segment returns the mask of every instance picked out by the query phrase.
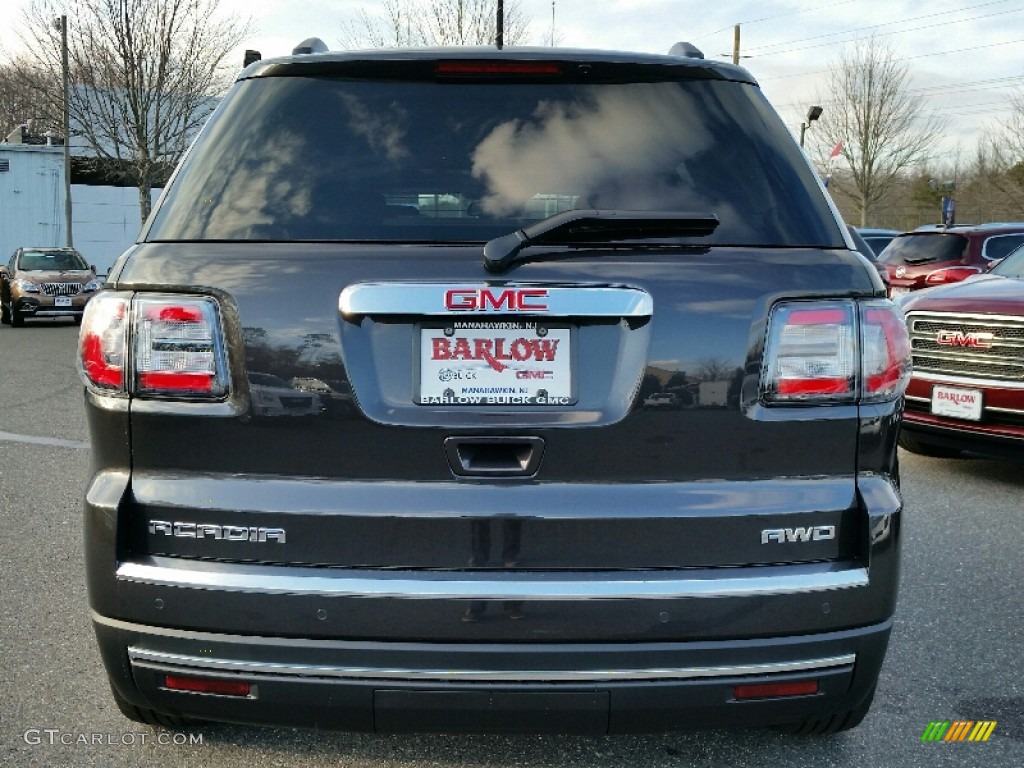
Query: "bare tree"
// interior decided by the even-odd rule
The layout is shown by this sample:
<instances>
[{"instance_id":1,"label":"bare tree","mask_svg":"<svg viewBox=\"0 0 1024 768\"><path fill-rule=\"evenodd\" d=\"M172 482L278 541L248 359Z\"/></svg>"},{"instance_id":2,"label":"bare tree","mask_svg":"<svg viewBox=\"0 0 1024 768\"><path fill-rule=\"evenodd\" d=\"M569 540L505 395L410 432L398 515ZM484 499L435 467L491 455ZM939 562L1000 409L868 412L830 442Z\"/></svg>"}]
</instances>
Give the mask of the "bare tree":
<instances>
[{"instance_id":1,"label":"bare tree","mask_svg":"<svg viewBox=\"0 0 1024 768\"><path fill-rule=\"evenodd\" d=\"M19 58L6 65L0 65L0 139L15 128L25 124L32 126L33 133L42 134L48 131L58 134L62 133L62 122L59 110L54 113L51 95L60 87L59 82L54 82L48 77L48 73L35 67L27 59Z\"/></svg>"},{"instance_id":2,"label":"bare tree","mask_svg":"<svg viewBox=\"0 0 1024 768\"><path fill-rule=\"evenodd\" d=\"M348 48L374 47L489 45L495 43L497 0L385 0L382 14L374 16L362 8L355 19L343 25L341 43ZM524 42L529 30L529 23L516 0L507 0L504 4L504 42L510 46Z\"/></svg>"},{"instance_id":3,"label":"bare tree","mask_svg":"<svg viewBox=\"0 0 1024 768\"><path fill-rule=\"evenodd\" d=\"M834 177L833 184L853 187L845 191L853 198L861 226L867 226L874 208L906 170L927 159L944 126L941 120L925 111L923 98L912 93L909 87L908 67L900 62L890 48L875 37L846 50L828 72L828 97L820 95L818 103L828 103L815 134L817 146L822 157L841 142L840 156L849 164L850 174Z\"/></svg>"},{"instance_id":4,"label":"bare tree","mask_svg":"<svg viewBox=\"0 0 1024 768\"><path fill-rule=\"evenodd\" d=\"M1010 111L1008 117L995 123L979 152L979 161L986 184L1007 202L1011 209L1020 210L1024 207L1024 91L1020 91L1010 101Z\"/></svg>"},{"instance_id":5,"label":"bare tree","mask_svg":"<svg viewBox=\"0 0 1024 768\"><path fill-rule=\"evenodd\" d=\"M226 64L226 56L241 43L249 24L217 15L219 0L77 0L68 18L69 67L72 83L68 100L73 133L84 137L97 157L108 161L138 189L143 222L150 212L151 187L163 180L215 106L215 98L230 82L231 71ZM25 31L22 37L28 51L27 64L59 83L61 68L61 35L53 23L64 5L56 0L34 0L25 17ZM48 94L55 111L60 108L60 90Z\"/></svg>"}]
</instances>

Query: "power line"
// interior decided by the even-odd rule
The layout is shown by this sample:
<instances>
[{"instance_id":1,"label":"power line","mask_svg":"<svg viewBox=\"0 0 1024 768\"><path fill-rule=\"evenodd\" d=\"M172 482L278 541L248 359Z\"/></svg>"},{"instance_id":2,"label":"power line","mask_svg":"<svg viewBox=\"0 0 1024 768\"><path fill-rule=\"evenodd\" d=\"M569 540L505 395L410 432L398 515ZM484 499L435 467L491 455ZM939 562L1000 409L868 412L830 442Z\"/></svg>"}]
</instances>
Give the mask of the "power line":
<instances>
[{"instance_id":1,"label":"power line","mask_svg":"<svg viewBox=\"0 0 1024 768\"><path fill-rule=\"evenodd\" d=\"M736 22L713 32L704 33L691 37L694 41L727 31L731 30L737 25L749 25L802 14L814 12L842 5L847 5L857 0L838 0L840 1L813 8L802 9L749 20Z\"/></svg>"},{"instance_id":2,"label":"power line","mask_svg":"<svg viewBox=\"0 0 1024 768\"><path fill-rule=\"evenodd\" d=\"M896 57L895 61L907 61L920 58L948 55L951 54L1017 44L1024 42L1024 39L1014 40L969 47L951 50L904 57ZM828 73L830 70L826 69L778 75L769 77L757 77L758 82L764 82L795 77L801 77Z\"/></svg>"},{"instance_id":3,"label":"power line","mask_svg":"<svg viewBox=\"0 0 1024 768\"><path fill-rule=\"evenodd\" d=\"M853 37L837 42L844 43L854 42L872 37L880 37L919 31L1016 13L1021 13L1024 9L1017 8L1013 9L961 19L951 20L934 24L919 26L866 36ZM784 42L768 44L750 49L746 49L747 55L771 55L765 54L748 53L752 50L759 51L770 48L777 48L807 41L852 34L922 19L943 15L941 14L929 14L929 15L906 20L852 29ZM799 48L786 48L784 52L789 53L805 51L835 45L836 41L820 43Z\"/></svg>"}]
</instances>

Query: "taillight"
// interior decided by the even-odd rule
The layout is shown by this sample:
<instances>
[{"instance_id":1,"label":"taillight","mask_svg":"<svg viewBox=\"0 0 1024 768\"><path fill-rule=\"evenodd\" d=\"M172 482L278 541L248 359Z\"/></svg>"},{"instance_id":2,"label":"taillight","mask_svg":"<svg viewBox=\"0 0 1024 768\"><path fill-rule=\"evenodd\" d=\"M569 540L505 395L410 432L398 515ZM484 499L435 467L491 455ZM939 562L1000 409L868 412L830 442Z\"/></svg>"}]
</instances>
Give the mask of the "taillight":
<instances>
[{"instance_id":1,"label":"taillight","mask_svg":"<svg viewBox=\"0 0 1024 768\"><path fill-rule=\"evenodd\" d=\"M865 302L860 305L861 321L861 362L862 384L861 398L863 402L882 402L902 396L908 386L911 375L911 346L905 320L901 311L889 301Z\"/></svg>"},{"instance_id":2,"label":"taillight","mask_svg":"<svg viewBox=\"0 0 1024 768\"><path fill-rule=\"evenodd\" d=\"M127 312L128 298L122 295L100 293L87 303L79 334L79 370L87 385L95 390L110 393L123 392L125 387L124 372L127 330Z\"/></svg>"},{"instance_id":3,"label":"taillight","mask_svg":"<svg viewBox=\"0 0 1024 768\"><path fill-rule=\"evenodd\" d=\"M855 395L856 377L856 346L854 342L854 319L852 302L838 303L795 303L778 305L772 315L766 359L768 363L764 383L764 393L767 400L798 402L809 399L816 402L832 400L849 400Z\"/></svg>"},{"instance_id":4,"label":"taillight","mask_svg":"<svg viewBox=\"0 0 1024 768\"><path fill-rule=\"evenodd\" d=\"M981 268L975 267L960 266L958 267L952 267L936 270L928 274L925 279L925 283L930 286L959 282L982 272Z\"/></svg>"},{"instance_id":5,"label":"taillight","mask_svg":"<svg viewBox=\"0 0 1024 768\"><path fill-rule=\"evenodd\" d=\"M905 391L910 375L910 345L902 314L890 301L874 301L857 304L851 301L830 302L788 302L777 305L771 315L761 386L762 397L769 403L835 403L876 402L898 398Z\"/></svg>"},{"instance_id":6,"label":"taillight","mask_svg":"<svg viewBox=\"0 0 1024 768\"><path fill-rule=\"evenodd\" d=\"M135 296L111 292L98 295L87 304L80 333L79 368L87 386L95 391L107 394L127 393L148 396L206 399L220 398L229 391L226 357L217 303L212 299L204 297L163 295Z\"/></svg>"},{"instance_id":7,"label":"taillight","mask_svg":"<svg viewBox=\"0 0 1024 768\"><path fill-rule=\"evenodd\" d=\"M219 397L227 391L226 372L219 318L216 305L213 299L173 296L136 298L134 305L134 351L135 393L146 395L179 395Z\"/></svg>"}]
</instances>

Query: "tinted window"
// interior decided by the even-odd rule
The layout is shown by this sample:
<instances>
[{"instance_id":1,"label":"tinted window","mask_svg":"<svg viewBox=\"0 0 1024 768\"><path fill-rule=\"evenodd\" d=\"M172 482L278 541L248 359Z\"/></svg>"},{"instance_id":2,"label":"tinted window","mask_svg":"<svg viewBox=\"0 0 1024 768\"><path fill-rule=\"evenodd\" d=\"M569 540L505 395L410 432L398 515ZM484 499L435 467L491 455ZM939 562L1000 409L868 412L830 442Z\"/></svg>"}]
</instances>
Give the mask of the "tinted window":
<instances>
[{"instance_id":1,"label":"tinted window","mask_svg":"<svg viewBox=\"0 0 1024 768\"><path fill-rule=\"evenodd\" d=\"M715 234L700 243L843 246L840 230L798 148L758 90L751 85L717 80L601 84L441 83L289 76L259 78L238 83L184 162L145 236L149 240L300 240L485 241L566 209L585 208L711 212L722 220Z\"/></svg>"},{"instance_id":2,"label":"tinted window","mask_svg":"<svg viewBox=\"0 0 1024 768\"><path fill-rule=\"evenodd\" d=\"M881 263L895 265L913 265L933 262L958 261L964 257L969 241L965 236L951 234L913 234L894 238L879 257Z\"/></svg>"},{"instance_id":3,"label":"tinted window","mask_svg":"<svg viewBox=\"0 0 1024 768\"><path fill-rule=\"evenodd\" d=\"M983 252L984 259L995 260L1003 258L1023 242L1024 244L1024 234L1013 234L989 237L985 242Z\"/></svg>"}]
</instances>

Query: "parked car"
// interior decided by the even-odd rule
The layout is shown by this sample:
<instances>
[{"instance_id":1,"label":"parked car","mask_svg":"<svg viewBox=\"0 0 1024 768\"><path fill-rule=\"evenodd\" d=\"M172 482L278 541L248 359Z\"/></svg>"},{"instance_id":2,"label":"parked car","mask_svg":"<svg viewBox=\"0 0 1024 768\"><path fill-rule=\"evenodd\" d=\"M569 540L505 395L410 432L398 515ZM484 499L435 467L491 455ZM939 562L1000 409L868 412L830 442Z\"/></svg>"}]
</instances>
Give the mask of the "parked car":
<instances>
[{"instance_id":1,"label":"parked car","mask_svg":"<svg viewBox=\"0 0 1024 768\"><path fill-rule=\"evenodd\" d=\"M966 451L1024 460L1024 258L1024 246L1020 246L985 275L911 295L903 300L913 351L913 377L909 387L900 444L911 452L935 456L957 456Z\"/></svg>"},{"instance_id":2,"label":"parked car","mask_svg":"<svg viewBox=\"0 0 1024 768\"><path fill-rule=\"evenodd\" d=\"M856 231L870 247L875 255L879 255L895 236L899 235L902 231L891 229L877 228L857 227Z\"/></svg>"},{"instance_id":3,"label":"parked car","mask_svg":"<svg viewBox=\"0 0 1024 768\"><path fill-rule=\"evenodd\" d=\"M748 72L680 46L668 55L529 49L462 48L309 54L260 62L243 71L180 164L137 243L120 258L82 324L79 352L95 469L85 494L85 553L91 615L115 702L128 718L171 725L201 719L362 731L623 732L747 724L820 734L854 727L870 707L894 620L902 511L895 444L910 360L905 324L872 266L856 251L805 157ZM256 417L252 370L309 388L311 380L351 387L353 413ZM677 411L642 411L643 382L706 382L698 403Z\"/></svg>"},{"instance_id":4,"label":"parked car","mask_svg":"<svg viewBox=\"0 0 1024 768\"><path fill-rule=\"evenodd\" d=\"M916 290L960 281L967 277L985 272L993 261L997 261L1024 242L1024 223L1000 223L989 225L979 225L921 229L897 235L879 257L879 261L889 271L890 295L894 297Z\"/></svg>"},{"instance_id":5,"label":"parked car","mask_svg":"<svg viewBox=\"0 0 1024 768\"><path fill-rule=\"evenodd\" d=\"M656 392L645 398L642 405L646 409L678 409L682 407L682 401L679 394L672 392Z\"/></svg>"},{"instance_id":6,"label":"parked car","mask_svg":"<svg viewBox=\"0 0 1024 768\"><path fill-rule=\"evenodd\" d=\"M26 319L41 317L66 317L80 323L86 304L102 286L94 268L88 264L78 251L72 248L44 247L24 247L15 250L6 265L0 265L0 322L20 328Z\"/></svg>"},{"instance_id":7,"label":"parked car","mask_svg":"<svg viewBox=\"0 0 1024 768\"><path fill-rule=\"evenodd\" d=\"M248 377L254 415L267 417L272 416L307 416L320 414L325 408L320 394L310 391L304 391L297 387L292 386L278 376L266 373L250 372Z\"/></svg>"}]
</instances>

